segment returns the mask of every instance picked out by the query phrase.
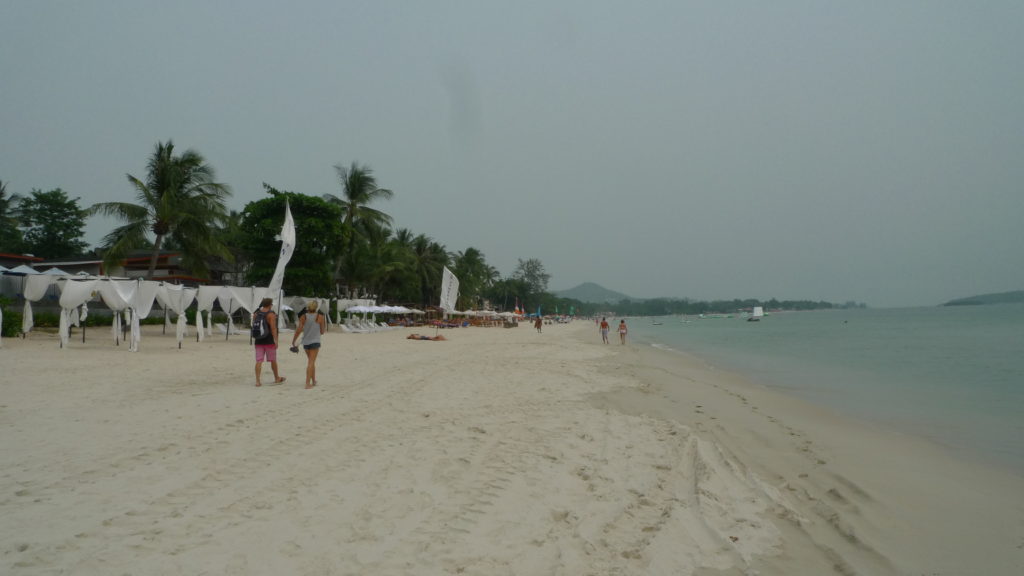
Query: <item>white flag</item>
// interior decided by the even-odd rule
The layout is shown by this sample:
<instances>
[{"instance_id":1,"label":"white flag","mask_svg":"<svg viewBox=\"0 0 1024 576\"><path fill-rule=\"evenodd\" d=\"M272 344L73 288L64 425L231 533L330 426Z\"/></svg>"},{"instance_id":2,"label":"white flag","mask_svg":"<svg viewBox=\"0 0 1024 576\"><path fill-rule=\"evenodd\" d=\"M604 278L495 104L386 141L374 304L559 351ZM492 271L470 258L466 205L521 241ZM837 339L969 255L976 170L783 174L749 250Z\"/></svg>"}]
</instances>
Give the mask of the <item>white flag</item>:
<instances>
[{"instance_id":1,"label":"white flag","mask_svg":"<svg viewBox=\"0 0 1024 576\"><path fill-rule=\"evenodd\" d=\"M274 300L276 304L280 305L280 291L283 281L286 266L292 255L296 240L296 233L294 223L290 210L290 206L286 198L286 210L284 223L280 235L282 244L278 262L274 273L268 287L266 295Z\"/></svg>"},{"instance_id":2,"label":"white flag","mask_svg":"<svg viewBox=\"0 0 1024 576\"><path fill-rule=\"evenodd\" d=\"M445 266L443 270L440 302L439 306L447 312L455 311L458 296L459 282L458 278Z\"/></svg>"}]
</instances>

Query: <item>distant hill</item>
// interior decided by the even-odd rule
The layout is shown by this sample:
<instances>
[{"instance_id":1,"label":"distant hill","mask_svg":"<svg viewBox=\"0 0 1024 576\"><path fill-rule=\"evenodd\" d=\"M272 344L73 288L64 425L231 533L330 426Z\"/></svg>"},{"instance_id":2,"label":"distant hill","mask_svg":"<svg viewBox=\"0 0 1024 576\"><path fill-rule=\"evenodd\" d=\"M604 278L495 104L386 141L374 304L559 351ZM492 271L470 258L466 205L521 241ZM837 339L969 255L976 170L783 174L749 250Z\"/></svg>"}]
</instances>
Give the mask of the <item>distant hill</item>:
<instances>
[{"instance_id":1,"label":"distant hill","mask_svg":"<svg viewBox=\"0 0 1024 576\"><path fill-rule=\"evenodd\" d=\"M982 305L991 304L1020 303L1024 302L1024 290L987 294L974 296L952 300L942 305L944 306Z\"/></svg>"},{"instance_id":2,"label":"distant hill","mask_svg":"<svg viewBox=\"0 0 1024 576\"><path fill-rule=\"evenodd\" d=\"M632 300L632 298L624 294L611 290L605 288L593 282L585 282L575 287L567 290L555 291L555 295L559 297L573 299L588 303L617 303L624 299Z\"/></svg>"}]
</instances>

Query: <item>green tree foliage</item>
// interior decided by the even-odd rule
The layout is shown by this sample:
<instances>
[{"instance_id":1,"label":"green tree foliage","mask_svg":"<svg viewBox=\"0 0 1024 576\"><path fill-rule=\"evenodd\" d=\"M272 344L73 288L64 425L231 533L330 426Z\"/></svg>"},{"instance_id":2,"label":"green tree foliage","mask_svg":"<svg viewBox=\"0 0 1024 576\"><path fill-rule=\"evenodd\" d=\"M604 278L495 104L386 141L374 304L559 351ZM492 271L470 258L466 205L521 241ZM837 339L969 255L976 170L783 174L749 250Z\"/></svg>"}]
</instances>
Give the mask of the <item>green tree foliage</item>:
<instances>
[{"instance_id":1,"label":"green tree foliage","mask_svg":"<svg viewBox=\"0 0 1024 576\"><path fill-rule=\"evenodd\" d=\"M511 277L523 280L528 284L530 294L539 294L547 291L550 274L547 274L542 263L539 259L531 258L526 260L518 259L518 264L516 269Z\"/></svg>"},{"instance_id":2,"label":"green tree foliage","mask_svg":"<svg viewBox=\"0 0 1024 576\"><path fill-rule=\"evenodd\" d=\"M782 300L772 299L763 301L758 299L743 299L704 301L684 299L655 298L644 300L623 300L612 306L598 305L602 310L621 315L654 316L680 314L690 315L709 314L728 314L751 310L755 306L761 306L768 310L786 310L795 311L800 310L831 309L838 306L825 301L791 300Z\"/></svg>"},{"instance_id":3,"label":"green tree foliage","mask_svg":"<svg viewBox=\"0 0 1024 576\"><path fill-rule=\"evenodd\" d=\"M541 260L534 258L524 260L519 258L516 270L512 273L512 278L524 282L527 289L525 293L520 294L520 298L531 312L535 310L547 292L550 275L545 270Z\"/></svg>"},{"instance_id":4,"label":"green tree foliage","mask_svg":"<svg viewBox=\"0 0 1024 576\"><path fill-rule=\"evenodd\" d=\"M231 258L222 260L219 264L219 268L227 270L237 278L244 274L249 265L249 253L244 249L245 235L242 229L242 213L232 209L223 221L216 233L220 242L228 248Z\"/></svg>"},{"instance_id":5,"label":"green tree foliage","mask_svg":"<svg viewBox=\"0 0 1024 576\"><path fill-rule=\"evenodd\" d=\"M330 255L342 238L341 210L320 198L292 192L284 192L263 184L270 198L248 203L243 211L241 224L242 248L249 256L251 262L246 281L252 285L267 285L276 267L281 247L279 235L284 221L286 199L289 203L296 230L296 245L284 276L283 287L286 294L313 296L327 296L333 293Z\"/></svg>"},{"instance_id":6,"label":"green tree foliage","mask_svg":"<svg viewBox=\"0 0 1024 576\"><path fill-rule=\"evenodd\" d=\"M412 268L419 285L420 301L421 306L437 305L440 299L440 294L442 271L444 267L449 265L449 256L444 246L432 240L424 234L420 234L412 240Z\"/></svg>"},{"instance_id":7,"label":"green tree foliage","mask_svg":"<svg viewBox=\"0 0 1024 576\"><path fill-rule=\"evenodd\" d=\"M78 198L72 199L60 188L45 192L34 189L29 196L21 199L17 209L18 219L23 230L23 250L36 256L49 259L83 255L89 247L82 239L85 224L86 212L78 205Z\"/></svg>"},{"instance_id":8,"label":"green tree foliage","mask_svg":"<svg viewBox=\"0 0 1024 576\"><path fill-rule=\"evenodd\" d=\"M137 204L122 202L97 203L89 209L89 213L112 216L126 222L106 235L101 246L105 249L104 260L108 266L118 265L132 250L147 247L150 233L154 235L148 278L153 276L160 251L166 238L170 237L182 251L184 267L198 275L208 275L207 261L212 257L231 258L230 253L216 234L219 225L227 215L226 200L231 194L227 185L215 182L215 171L197 151L187 150L180 155L174 155L174 144L169 139L166 144L158 142L147 166L147 174L144 181L128 173L127 178L136 191Z\"/></svg>"},{"instance_id":9,"label":"green tree foliage","mask_svg":"<svg viewBox=\"0 0 1024 576\"><path fill-rule=\"evenodd\" d=\"M342 197L329 194L323 196L324 200L342 209L343 240L332 254L335 259L334 276L343 278L351 288L362 282L366 278L358 278L358 270L366 265L356 259L360 250L360 245L369 242L376 229L391 227L392 218L385 213L370 207L375 201L392 199L393 195L391 190L379 187L371 169L354 162L347 168L339 164L334 167L337 173L342 189Z\"/></svg>"},{"instance_id":10,"label":"green tree foliage","mask_svg":"<svg viewBox=\"0 0 1024 576\"><path fill-rule=\"evenodd\" d=\"M18 254L23 252L22 234L19 228L19 222L16 216L16 211L20 198L17 194L8 195L5 182L0 182L0 252Z\"/></svg>"},{"instance_id":11,"label":"green tree foliage","mask_svg":"<svg viewBox=\"0 0 1024 576\"><path fill-rule=\"evenodd\" d=\"M516 305L517 299L521 305L526 306L530 288L527 282L519 278L509 277L494 281L491 285L483 290L484 297L488 299L497 308L504 311L510 311L514 309Z\"/></svg>"},{"instance_id":12,"label":"green tree foliage","mask_svg":"<svg viewBox=\"0 0 1024 576\"><path fill-rule=\"evenodd\" d=\"M457 252L452 259L453 267L452 271L460 280L460 291L458 305L461 309L471 309L480 307L485 289L491 286L498 278L497 270L487 264L483 253L475 248L471 247L462 252Z\"/></svg>"},{"instance_id":13,"label":"green tree foliage","mask_svg":"<svg viewBox=\"0 0 1024 576\"><path fill-rule=\"evenodd\" d=\"M421 295L419 278L416 274L414 268L413 241L415 237L412 231L405 228L400 228L390 235L381 251L381 273L373 288L382 300L420 305Z\"/></svg>"}]
</instances>

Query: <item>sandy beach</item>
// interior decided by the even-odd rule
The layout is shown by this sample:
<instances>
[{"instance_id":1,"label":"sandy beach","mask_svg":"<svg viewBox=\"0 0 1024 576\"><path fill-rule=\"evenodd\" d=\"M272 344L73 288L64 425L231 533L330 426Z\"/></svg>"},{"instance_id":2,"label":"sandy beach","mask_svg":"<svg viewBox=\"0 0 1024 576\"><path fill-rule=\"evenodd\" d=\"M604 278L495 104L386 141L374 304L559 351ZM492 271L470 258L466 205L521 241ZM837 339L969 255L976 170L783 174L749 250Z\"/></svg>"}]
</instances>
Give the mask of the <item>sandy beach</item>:
<instances>
[{"instance_id":1,"label":"sandy beach","mask_svg":"<svg viewBox=\"0 0 1024 576\"><path fill-rule=\"evenodd\" d=\"M936 445L846 419L751 383L689 356L633 346L603 345L592 322L533 327L445 329L446 342L406 340L413 329L324 336L316 389L303 390L304 356L279 352L285 384L255 388L248 336L186 341L180 351L172 335L147 326L138 354L114 345L107 330L93 329L61 351L55 336L43 333L3 341L0 360L0 574L199 574L738 575L1018 575L1024 573L1024 477L954 459Z\"/></svg>"}]
</instances>

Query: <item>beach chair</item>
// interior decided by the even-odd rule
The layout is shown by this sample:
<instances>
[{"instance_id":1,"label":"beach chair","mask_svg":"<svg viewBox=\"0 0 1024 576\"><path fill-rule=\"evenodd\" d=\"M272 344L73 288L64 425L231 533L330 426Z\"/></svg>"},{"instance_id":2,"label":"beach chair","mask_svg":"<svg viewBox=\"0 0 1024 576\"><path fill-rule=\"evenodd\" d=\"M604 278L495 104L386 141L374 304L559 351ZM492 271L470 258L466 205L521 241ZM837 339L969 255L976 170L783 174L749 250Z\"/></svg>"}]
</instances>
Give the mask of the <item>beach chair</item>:
<instances>
[{"instance_id":1,"label":"beach chair","mask_svg":"<svg viewBox=\"0 0 1024 576\"><path fill-rule=\"evenodd\" d=\"M358 320L351 318L346 318L343 325L349 332L354 333L364 333L369 332L365 328L361 326Z\"/></svg>"}]
</instances>

